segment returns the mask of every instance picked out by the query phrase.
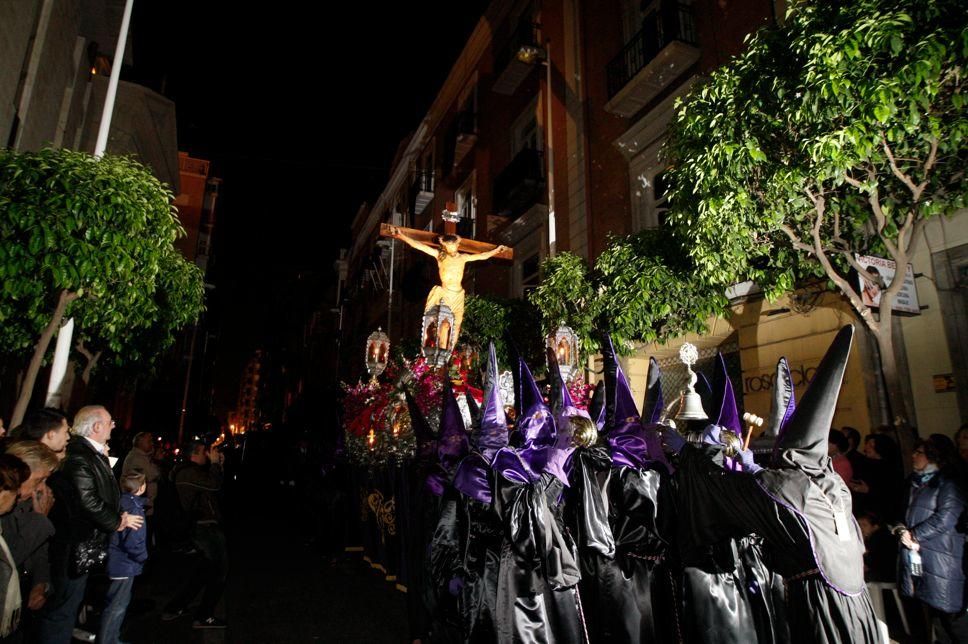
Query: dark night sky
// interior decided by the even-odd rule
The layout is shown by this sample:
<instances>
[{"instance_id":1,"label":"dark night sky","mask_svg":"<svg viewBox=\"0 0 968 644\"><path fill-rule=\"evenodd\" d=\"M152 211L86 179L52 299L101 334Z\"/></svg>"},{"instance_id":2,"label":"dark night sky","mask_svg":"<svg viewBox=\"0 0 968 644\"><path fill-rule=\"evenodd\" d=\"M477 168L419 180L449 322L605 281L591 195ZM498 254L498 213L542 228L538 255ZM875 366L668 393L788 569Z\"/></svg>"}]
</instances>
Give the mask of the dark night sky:
<instances>
[{"instance_id":1,"label":"dark night sky","mask_svg":"<svg viewBox=\"0 0 968 644\"><path fill-rule=\"evenodd\" d=\"M348 224L362 201L373 202L387 179L390 163L401 138L415 129L487 4L487 0L438 0L416 3L258 3L136 0L133 30L135 66L124 75L163 93L176 102L180 149L214 162L214 173L223 179L218 210L216 291L209 304L222 321L219 360L222 406L237 396L236 374L253 348L264 344L295 305L279 292L299 295L299 288L280 288L300 272L317 271L325 282L334 279L331 267L338 248L348 243Z\"/></svg>"}]
</instances>

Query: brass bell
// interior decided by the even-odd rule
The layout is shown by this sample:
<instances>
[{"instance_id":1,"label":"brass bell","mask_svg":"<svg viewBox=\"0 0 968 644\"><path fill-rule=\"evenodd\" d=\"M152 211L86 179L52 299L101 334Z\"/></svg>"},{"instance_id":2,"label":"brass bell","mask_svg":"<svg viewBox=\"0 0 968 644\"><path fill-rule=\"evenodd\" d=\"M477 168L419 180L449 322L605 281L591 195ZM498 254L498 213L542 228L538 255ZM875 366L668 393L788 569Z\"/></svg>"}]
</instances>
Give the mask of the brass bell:
<instances>
[{"instance_id":1,"label":"brass bell","mask_svg":"<svg viewBox=\"0 0 968 644\"><path fill-rule=\"evenodd\" d=\"M679 407L678 411L676 415L676 420L707 420L708 416L703 408L700 395L694 391L683 391L680 396Z\"/></svg>"},{"instance_id":2,"label":"brass bell","mask_svg":"<svg viewBox=\"0 0 968 644\"><path fill-rule=\"evenodd\" d=\"M689 378L686 390L682 391L679 403L679 409L676 416L677 420L705 420L709 418L703 408L701 398L694 388L698 378L692 368L699 358L698 351L694 345L687 342L680 347L679 355L682 362L686 367Z\"/></svg>"}]
</instances>

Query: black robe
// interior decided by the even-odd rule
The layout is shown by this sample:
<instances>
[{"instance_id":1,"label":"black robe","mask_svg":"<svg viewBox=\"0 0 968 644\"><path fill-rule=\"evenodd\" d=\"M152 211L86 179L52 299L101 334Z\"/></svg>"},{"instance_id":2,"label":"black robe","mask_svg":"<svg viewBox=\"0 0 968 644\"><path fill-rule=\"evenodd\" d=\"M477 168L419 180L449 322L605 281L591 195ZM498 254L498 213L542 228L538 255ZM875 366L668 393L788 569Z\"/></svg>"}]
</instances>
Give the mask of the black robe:
<instances>
[{"instance_id":1,"label":"black robe","mask_svg":"<svg viewBox=\"0 0 968 644\"><path fill-rule=\"evenodd\" d=\"M679 589L674 579L678 568L670 542L674 534L674 497L668 493L669 479L657 470L626 467L614 467L609 489L610 521L616 545L616 563L620 575L609 582L621 587L621 592L613 591L611 595L622 597L621 603L614 608L608 641L642 643L683 641L683 627L678 606Z\"/></svg>"},{"instance_id":2,"label":"black robe","mask_svg":"<svg viewBox=\"0 0 968 644\"><path fill-rule=\"evenodd\" d=\"M805 644L878 642L877 626L862 574L862 541L855 521L848 519L851 533L841 541L833 531L833 521L819 520L822 515L807 479L798 480L796 471L782 472L767 470L755 475L725 471L712 460L722 454L715 449L686 446L678 458L679 490L684 529L679 536L699 544L720 542L724 537L740 538L754 532L761 537L772 568L786 580L786 615L791 641ZM819 485L839 490L850 518L850 494L838 479L819 479ZM790 483L784 486L775 482L782 479ZM802 498L779 498L798 494Z\"/></svg>"},{"instance_id":3,"label":"black robe","mask_svg":"<svg viewBox=\"0 0 968 644\"><path fill-rule=\"evenodd\" d=\"M432 545L432 567L435 584L448 599L440 603L445 616L452 599L457 602L453 612L458 616L458 629L461 641L472 643L489 643L497 641L497 587L503 534L500 521L491 503L483 503L455 490L447 495Z\"/></svg>"},{"instance_id":4,"label":"black robe","mask_svg":"<svg viewBox=\"0 0 968 644\"><path fill-rule=\"evenodd\" d=\"M759 644L785 644L790 641L785 612L785 598L784 583L782 577L771 569L764 555L763 538L757 535L752 535L739 539L736 543L745 582L744 588L752 613Z\"/></svg>"},{"instance_id":5,"label":"black robe","mask_svg":"<svg viewBox=\"0 0 968 644\"><path fill-rule=\"evenodd\" d=\"M498 641L502 643L521 642L541 644L561 643L574 644L588 642L577 587L580 576L575 545L563 522L561 498L564 484L553 475L544 472L535 482L525 483L509 479L495 471L495 507L502 520L504 534L498 582Z\"/></svg>"},{"instance_id":6,"label":"black robe","mask_svg":"<svg viewBox=\"0 0 968 644\"><path fill-rule=\"evenodd\" d=\"M579 586L584 616L590 641L594 644L601 642L629 642L626 637L616 637L616 628L620 631L624 611L632 605L630 584L624 582L615 557L615 543L609 521L608 488L612 473L611 458L605 447L595 446L588 448L577 448L572 454L565 508L569 528L573 534L577 545L581 575Z\"/></svg>"}]
</instances>

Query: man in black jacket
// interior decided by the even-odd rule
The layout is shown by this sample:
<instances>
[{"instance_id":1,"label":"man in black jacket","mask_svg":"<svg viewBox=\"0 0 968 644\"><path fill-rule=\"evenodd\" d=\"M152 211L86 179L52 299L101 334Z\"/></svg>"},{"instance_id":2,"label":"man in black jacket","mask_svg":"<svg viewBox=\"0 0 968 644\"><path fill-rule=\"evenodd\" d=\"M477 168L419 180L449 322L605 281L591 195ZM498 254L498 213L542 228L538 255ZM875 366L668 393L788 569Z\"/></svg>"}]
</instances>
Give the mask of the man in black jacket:
<instances>
[{"instance_id":1,"label":"man in black jacket","mask_svg":"<svg viewBox=\"0 0 968 644\"><path fill-rule=\"evenodd\" d=\"M141 527L143 518L120 512L120 489L113 475L107 456L107 445L114 423L109 412L102 406L89 406L81 408L74 417L73 434L62 467L47 481L57 500L49 514L57 532L51 542L51 570L53 593L47 603L40 625L41 641L48 643L69 643L80 603L83 599L90 570L102 564L107 551L107 542L112 532Z\"/></svg>"},{"instance_id":2,"label":"man in black jacket","mask_svg":"<svg viewBox=\"0 0 968 644\"><path fill-rule=\"evenodd\" d=\"M194 629L225 629L225 623L214 616L215 608L224 590L228 568L228 558L225 539L220 523L221 519L218 495L221 489L223 476L222 468L223 454L215 447L209 447L201 442L194 442L189 449L190 461L172 474L182 508L192 522L192 541L199 553L200 558L189 581L167 605L161 619L167 621L174 620L188 613L188 605L204 587L201 601L195 612Z\"/></svg>"}]
</instances>

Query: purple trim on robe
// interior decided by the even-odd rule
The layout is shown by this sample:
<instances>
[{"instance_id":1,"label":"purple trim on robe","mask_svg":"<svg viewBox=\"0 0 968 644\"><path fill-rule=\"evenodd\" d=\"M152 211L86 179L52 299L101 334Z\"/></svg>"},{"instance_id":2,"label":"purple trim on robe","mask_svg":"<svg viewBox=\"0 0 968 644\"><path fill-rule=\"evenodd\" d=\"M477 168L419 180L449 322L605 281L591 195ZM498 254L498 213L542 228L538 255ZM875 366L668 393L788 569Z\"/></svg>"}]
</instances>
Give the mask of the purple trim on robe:
<instances>
[{"instance_id":1,"label":"purple trim on robe","mask_svg":"<svg viewBox=\"0 0 968 644\"><path fill-rule=\"evenodd\" d=\"M840 588L831 581L827 576L820 559L817 555L814 540L814 535L810 523L800 511L779 498L773 495L757 477L756 483L772 501L789 510L799 517L807 529L811 551L811 553L823 579L828 586L840 594L850 597L856 597L861 595L866 589L865 585L857 593L852 593Z\"/></svg>"}]
</instances>

